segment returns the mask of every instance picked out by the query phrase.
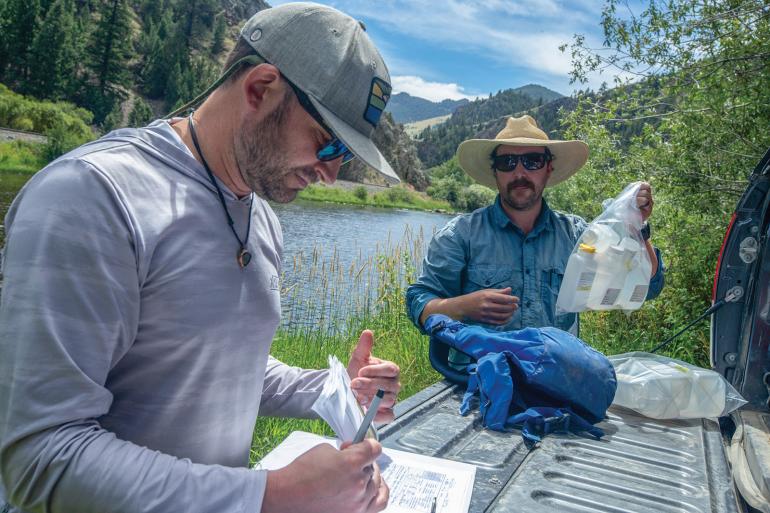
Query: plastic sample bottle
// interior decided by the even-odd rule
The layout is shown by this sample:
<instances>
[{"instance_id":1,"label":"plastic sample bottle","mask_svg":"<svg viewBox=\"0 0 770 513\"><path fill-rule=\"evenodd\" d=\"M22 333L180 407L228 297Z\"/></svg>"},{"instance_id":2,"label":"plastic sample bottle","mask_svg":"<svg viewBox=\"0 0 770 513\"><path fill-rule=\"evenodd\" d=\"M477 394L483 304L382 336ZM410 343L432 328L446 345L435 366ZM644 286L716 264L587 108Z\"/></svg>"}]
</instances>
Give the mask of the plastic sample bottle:
<instances>
[{"instance_id":1,"label":"plastic sample bottle","mask_svg":"<svg viewBox=\"0 0 770 513\"><path fill-rule=\"evenodd\" d=\"M612 227L606 224L592 223L584 232L580 240L585 244L592 246L596 249L596 253L604 253L611 245L617 245L620 241L620 236Z\"/></svg>"},{"instance_id":2,"label":"plastic sample bottle","mask_svg":"<svg viewBox=\"0 0 770 513\"><path fill-rule=\"evenodd\" d=\"M623 248L617 245L612 245L604 252L596 254L596 262L597 266L596 277L587 301L588 308L595 310L607 310L615 308L621 292L624 286L627 274L627 270L624 261L624 252Z\"/></svg>"},{"instance_id":3,"label":"plastic sample bottle","mask_svg":"<svg viewBox=\"0 0 770 513\"><path fill-rule=\"evenodd\" d=\"M651 264L648 257L646 259L646 249L641 246L638 242L631 238L626 237L621 241L620 245L624 250L624 258L626 267L628 271L623 289L621 291L618 304L624 310L635 310L641 307L645 300L648 292L651 273Z\"/></svg>"},{"instance_id":4,"label":"plastic sample bottle","mask_svg":"<svg viewBox=\"0 0 770 513\"><path fill-rule=\"evenodd\" d=\"M590 291L595 280L597 268L595 247L587 244L580 244L577 251L570 256L558 295L556 307L557 311L570 312L579 312L585 309Z\"/></svg>"}]
</instances>

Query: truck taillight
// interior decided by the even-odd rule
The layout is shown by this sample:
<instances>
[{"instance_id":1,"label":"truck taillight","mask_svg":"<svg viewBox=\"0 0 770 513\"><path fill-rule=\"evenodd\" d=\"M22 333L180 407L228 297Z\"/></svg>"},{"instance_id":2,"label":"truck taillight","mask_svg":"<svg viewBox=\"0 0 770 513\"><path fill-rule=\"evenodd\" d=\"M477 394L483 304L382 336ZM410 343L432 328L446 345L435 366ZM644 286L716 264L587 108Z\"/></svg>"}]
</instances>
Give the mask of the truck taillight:
<instances>
[{"instance_id":1,"label":"truck taillight","mask_svg":"<svg viewBox=\"0 0 770 513\"><path fill-rule=\"evenodd\" d=\"M712 304L716 301L717 283L720 272L721 265L724 254L726 244L735 221L737 216L736 211L732 215L725 234L723 240L720 250L716 267L714 278L712 293Z\"/></svg>"}]
</instances>

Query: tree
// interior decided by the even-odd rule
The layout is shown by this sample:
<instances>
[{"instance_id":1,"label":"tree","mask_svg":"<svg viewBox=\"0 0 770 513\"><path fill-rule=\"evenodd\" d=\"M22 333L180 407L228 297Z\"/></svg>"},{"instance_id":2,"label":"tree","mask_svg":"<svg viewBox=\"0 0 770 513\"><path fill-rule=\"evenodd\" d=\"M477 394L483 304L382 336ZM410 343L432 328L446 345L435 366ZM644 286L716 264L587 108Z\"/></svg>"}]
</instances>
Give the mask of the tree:
<instances>
[{"instance_id":1,"label":"tree","mask_svg":"<svg viewBox=\"0 0 770 513\"><path fill-rule=\"evenodd\" d=\"M98 10L98 23L90 44L90 69L95 85L89 98L91 106L97 122L102 122L107 115L114 110L115 104L125 98L125 89L130 85L129 62L133 56L131 21L131 12L128 5L127 0L106 0L101 3Z\"/></svg>"},{"instance_id":2,"label":"tree","mask_svg":"<svg viewBox=\"0 0 770 513\"><path fill-rule=\"evenodd\" d=\"M77 34L77 22L75 18L75 8L72 0L54 0L47 12L42 25L46 28L35 35L31 48L30 78L26 89L32 94L40 98L63 99L71 97L74 92L77 70L77 66L81 59L79 53Z\"/></svg>"},{"instance_id":3,"label":"tree","mask_svg":"<svg viewBox=\"0 0 770 513\"><path fill-rule=\"evenodd\" d=\"M227 24L223 13L220 13L216 18L214 29L213 40L211 50L212 55L217 55L222 52L227 34Z\"/></svg>"},{"instance_id":4,"label":"tree","mask_svg":"<svg viewBox=\"0 0 770 513\"><path fill-rule=\"evenodd\" d=\"M145 125L154 118L154 114L149 104L145 100L140 97L136 97L133 104L133 107L129 115L128 126L135 127L140 127Z\"/></svg>"},{"instance_id":5,"label":"tree","mask_svg":"<svg viewBox=\"0 0 770 513\"><path fill-rule=\"evenodd\" d=\"M5 0L4 5L0 10L0 49L0 80L9 84L22 84L29 78L30 50L33 40L38 31L41 13L40 0Z\"/></svg>"}]
</instances>

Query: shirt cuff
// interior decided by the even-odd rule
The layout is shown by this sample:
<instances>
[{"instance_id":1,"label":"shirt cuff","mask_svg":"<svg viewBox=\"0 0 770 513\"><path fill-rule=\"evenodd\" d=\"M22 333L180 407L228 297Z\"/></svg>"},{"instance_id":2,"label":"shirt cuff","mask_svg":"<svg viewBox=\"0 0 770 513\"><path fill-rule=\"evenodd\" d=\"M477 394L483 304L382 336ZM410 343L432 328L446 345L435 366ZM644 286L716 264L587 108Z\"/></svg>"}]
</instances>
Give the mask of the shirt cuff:
<instances>
[{"instance_id":1,"label":"shirt cuff","mask_svg":"<svg viewBox=\"0 0 770 513\"><path fill-rule=\"evenodd\" d=\"M266 488L267 474L268 470L247 470L249 476L245 480L243 493L242 495L243 499L241 509L242 513L261 513Z\"/></svg>"},{"instance_id":2,"label":"shirt cuff","mask_svg":"<svg viewBox=\"0 0 770 513\"><path fill-rule=\"evenodd\" d=\"M646 300L652 299L658 296L664 287L665 281L665 268L660 250L654 247L654 249L658 262L658 266L654 275L651 279L647 295Z\"/></svg>"},{"instance_id":3,"label":"shirt cuff","mask_svg":"<svg viewBox=\"0 0 770 513\"><path fill-rule=\"evenodd\" d=\"M431 300L439 298L440 297L431 292L409 289L407 292L407 296L406 300L407 304L407 312L414 325L418 328L421 333L427 335L427 333L420 322L420 317L422 314L425 307Z\"/></svg>"}]
</instances>

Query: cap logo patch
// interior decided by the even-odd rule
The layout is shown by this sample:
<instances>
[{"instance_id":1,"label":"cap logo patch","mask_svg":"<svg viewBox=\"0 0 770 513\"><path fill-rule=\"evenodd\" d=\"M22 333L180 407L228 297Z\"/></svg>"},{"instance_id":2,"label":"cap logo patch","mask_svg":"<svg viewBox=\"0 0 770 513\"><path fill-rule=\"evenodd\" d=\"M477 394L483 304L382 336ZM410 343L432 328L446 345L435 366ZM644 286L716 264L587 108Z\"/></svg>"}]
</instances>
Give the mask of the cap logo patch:
<instances>
[{"instance_id":1,"label":"cap logo patch","mask_svg":"<svg viewBox=\"0 0 770 513\"><path fill-rule=\"evenodd\" d=\"M367 107L364 115L364 119L376 127L390 97L392 87L386 82L379 78L375 77L372 81Z\"/></svg>"}]
</instances>

